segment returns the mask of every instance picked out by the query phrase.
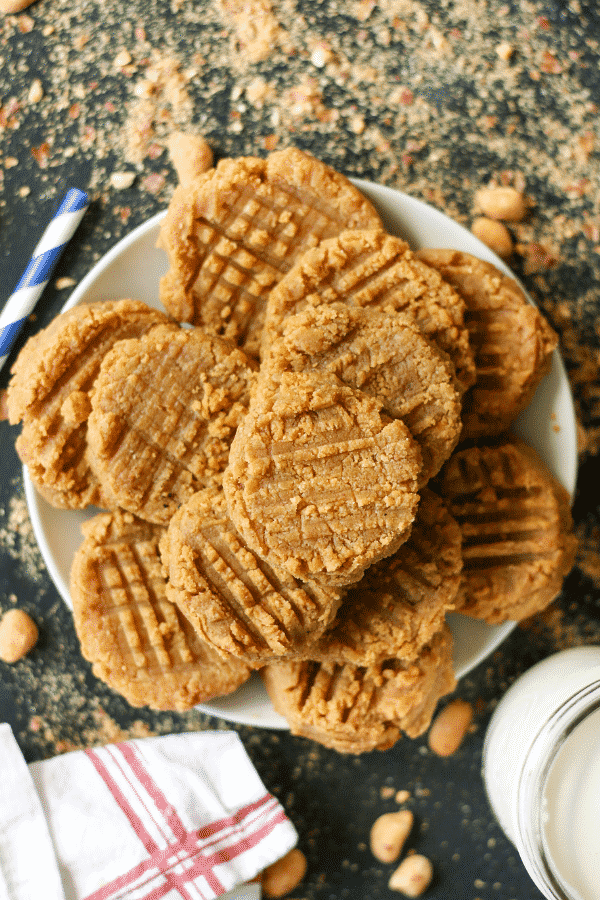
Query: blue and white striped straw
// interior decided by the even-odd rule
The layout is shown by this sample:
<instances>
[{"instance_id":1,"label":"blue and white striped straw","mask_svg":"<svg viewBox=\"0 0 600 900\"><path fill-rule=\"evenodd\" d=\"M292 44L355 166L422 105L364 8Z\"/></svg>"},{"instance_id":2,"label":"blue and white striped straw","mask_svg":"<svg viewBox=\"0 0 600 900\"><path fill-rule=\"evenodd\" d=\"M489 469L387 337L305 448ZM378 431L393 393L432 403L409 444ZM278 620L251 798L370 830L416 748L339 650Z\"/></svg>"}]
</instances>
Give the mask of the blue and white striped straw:
<instances>
[{"instance_id":1,"label":"blue and white striped straw","mask_svg":"<svg viewBox=\"0 0 600 900\"><path fill-rule=\"evenodd\" d=\"M0 314L0 370L9 355L11 348L21 329L41 295L49 280L60 255L77 228L89 204L88 194L74 187L67 192L57 212L48 225L34 251L29 263L16 287Z\"/></svg>"}]
</instances>

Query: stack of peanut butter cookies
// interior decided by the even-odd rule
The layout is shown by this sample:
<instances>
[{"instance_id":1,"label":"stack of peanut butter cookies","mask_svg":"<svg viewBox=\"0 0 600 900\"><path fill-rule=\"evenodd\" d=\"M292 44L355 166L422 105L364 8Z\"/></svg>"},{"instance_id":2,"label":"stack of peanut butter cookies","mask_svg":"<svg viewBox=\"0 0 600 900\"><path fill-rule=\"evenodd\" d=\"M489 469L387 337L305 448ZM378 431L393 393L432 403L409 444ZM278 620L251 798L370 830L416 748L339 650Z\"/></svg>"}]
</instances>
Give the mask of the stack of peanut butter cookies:
<instances>
[{"instance_id":1,"label":"stack of peanut butter cookies","mask_svg":"<svg viewBox=\"0 0 600 900\"><path fill-rule=\"evenodd\" d=\"M14 366L7 396L11 423L23 422L17 449L41 495L59 508L104 508L88 523L72 568L71 589L77 633L95 674L135 706L180 710L233 691L259 669L273 704L293 731L347 754L391 747L400 737L426 731L438 700L455 687L448 612L457 611L493 624L542 611L559 593L576 554L567 493L532 449L510 435L510 425L529 402L549 367L557 336L513 280L474 256L448 249L412 251L404 241L387 234L375 209L349 180L304 152L291 148L263 158L227 159L174 195L159 235L170 266L160 285L163 313L131 299L76 306L27 343Z\"/></svg>"}]
</instances>

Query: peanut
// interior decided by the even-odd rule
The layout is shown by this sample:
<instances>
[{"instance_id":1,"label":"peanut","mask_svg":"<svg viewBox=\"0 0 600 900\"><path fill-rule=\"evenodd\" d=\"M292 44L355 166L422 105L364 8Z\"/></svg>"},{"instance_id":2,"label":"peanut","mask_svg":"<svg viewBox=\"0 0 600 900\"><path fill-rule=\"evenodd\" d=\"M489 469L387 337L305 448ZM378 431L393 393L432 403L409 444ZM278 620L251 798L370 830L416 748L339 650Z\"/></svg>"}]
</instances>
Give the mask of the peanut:
<instances>
[{"instance_id":1,"label":"peanut","mask_svg":"<svg viewBox=\"0 0 600 900\"><path fill-rule=\"evenodd\" d=\"M306 856L296 847L263 871L262 888L266 898L281 898L295 888L303 880L307 867Z\"/></svg>"},{"instance_id":2,"label":"peanut","mask_svg":"<svg viewBox=\"0 0 600 900\"><path fill-rule=\"evenodd\" d=\"M497 45L495 49L498 56L501 60L506 61L510 60L514 53L514 47L510 43L506 42L502 42Z\"/></svg>"},{"instance_id":3,"label":"peanut","mask_svg":"<svg viewBox=\"0 0 600 900\"><path fill-rule=\"evenodd\" d=\"M396 812L381 815L373 824L370 834L370 845L373 855L382 862L387 863L394 862L399 856L413 825L413 813L409 810L401 810Z\"/></svg>"},{"instance_id":4,"label":"peanut","mask_svg":"<svg viewBox=\"0 0 600 900\"><path fill-rule=\"evenodd\" d=\"M493 219L498 219L506 221L521 221L527 213L527 206L523 194L511 187L495 187L491 188L483 188L476 192L475 197L476 206L487 216Z\"/></svg>"},{"instance_id":5,"label":"peanut","mask_svg":"<svg viewBox=\"0 0 600 900\"><path fill-rule=\"evenodd\" d=\"M514 243L511 235L506 226L499 221L485 217L476 217L473 222L471 229L472 233L485 244L502 259L509 259L512 255L514 251Z\"/></svg>"},{"instance_id":6,"label":"peanut","mask_svg":"<svg viewBox=\"0 0 600 900\"><path fill-rule=\"evenodd\" d=\"M134 172L120 171L111 173L110 178L110 185L117 190L124 190L130 188L135 180L136 176Z\"/></svg>"},{"instance_id":7,"label":"peanut","mask_svg":"<svg viewBox=\"0 0 600 900\"><path fill-rule=\"evenodd\" d=\"M41 101L44 95L43 85L40 79L36 78L31 83L28 95L28 103L35 104Z\"/></svg>"},{"instance_id":8,"label":"peanut","mask_svg":"<svg viewBox=\"0 0 600 900\"><path fill-rule=\"evenodd\" d=\"M473 708L468 702L458 699L448 704L436 717L429 731L428 740L429 747L436 755L444 757L451 755L456 751L462 742L472 721L473 715Z\"/></svg>"},{"instance_id":9,"label":"peanut","mask_svg":"<svg viewBox=\"0 0 600 900\"><path fill-rule=\"evenodd\" d=\"M171 134L167 141L167 146L171 160L176 171L180 184L189 184L194 178L210 169L213 165L213 155L210 147L203 137L178 131Z\"/></svg>"},{"instance_id":10,"label":"peanut","mask_svg":"<svg viewBox=\"0 0 600 900\"><path fill-rule=\"evenodd\" d=\"M22 609L12 609L5 613L0 622L0 660L12 664L24 657L33 647L37 641L39 633L36 624Z\"/></svg>"},{"instance_id":11,"label":"peanut","mask_svg":"<svg viewBox=\"0 0 600 900\"><path fill-rule=\"evenodd\" d=\"M429 859L422 855L414 854L405 858L399 866L393 873L388 883L389 888L402 893L409 897L414 898L420 896L430 884L433 877L433 867Z\"/></svg>"}]
</instances>

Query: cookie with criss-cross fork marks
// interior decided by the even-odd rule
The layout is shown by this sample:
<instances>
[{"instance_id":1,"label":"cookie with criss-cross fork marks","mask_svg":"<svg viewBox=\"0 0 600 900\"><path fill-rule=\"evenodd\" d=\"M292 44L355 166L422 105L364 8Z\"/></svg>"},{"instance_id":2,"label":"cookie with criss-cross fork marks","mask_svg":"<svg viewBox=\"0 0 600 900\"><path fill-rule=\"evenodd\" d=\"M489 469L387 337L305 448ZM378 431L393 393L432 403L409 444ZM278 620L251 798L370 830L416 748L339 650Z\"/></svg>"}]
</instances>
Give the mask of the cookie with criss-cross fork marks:
<instances>
[{"instance_id":1,"label":"cookie with criss-cross fork marks","mask_svg":"<svg viewBox=\"0 0 600 900\"><path fill-rule=\"evenodd\" d=\"M58 316L44 329L30 339L21 351L13 367L7 395L9 418L12 425L22 420L22 431L15 445L20 457L27 466L30 477L47 501L60 508L82 508L88 505L106 506L109 502L90 467L87 438L88 417L91 409L90 394L104 357L116 342L125 338L139 336L157 324L169 321L164 314L138 301L126 299L79 305Z\"/></svg>"},{"instance_id":2,"label":"cookie with criss-cross fork marks","mask_svg":"<svg viewBox=\"0 0 600 900\"><path fill-rule=\"evenodd\" d=\"M255 377L256 364L231 343L198 328L184 329L174 325L156 327L141 339L119 342L105 358L94 387L88 433L91 462L98 478L114 500L113 507L118 506L157 524L167 523L178 507L196 491L214 482L219 483L227 463L230 443L247 409L251 384Z\"/></svg>"},{"instance_id":3,"label":"cookie with criss-cross fork marks","mask_svg":"<svg viewBox=\"0 0 600 900\"><path fill-rule=\"evenodd\" d=\"M166 580L161 564L158 545L163 532L162 528L140 520L129 513L119 511L97 515L83 526L84 540L74 558L70 581L75 625L84 657L91 662L93 674L127 699L132 706L146 706L162 710L184 710L215 697L232 692L248 678L251 670L240 660L224 657L202 641L181 611L167 599Z\"/></svg>"},{"instance_id":4,"label":"cookie with criss-cross fork marks","mask_svg":"<svg viewBox=\"0 0 600 900\"><path fill-rule=\"evenodd\" d=\"M462 393L474 382L475 372L473 353L470 347L468 330L464 320L465 303L455 290L444 281L436 269L417 259L405 242L380 230L346 231L306 252L282 280L271 291L268 301L261 350L262 359L268 359L270 346L281 333L284 319L310 305L339 302L352 307L376 307L405 313L411 316L425 336L448 354L455 368L457 386Z\"/></svg>"},{"instance_id":5,"label":"cookie with criss-cross fork marks","mask_svg":"<svg viewBox=\"0 0 600 900\"><path fill-rule=\"evenodd\" d=\"M507 430L517 416L530 402L540 381L550 370L552 354L558 343L558 337L537 308L530 303L517 283L492 265L464 252L436 249L419 251L418 258L436 268L447 282L462 296L466 305L465 318L475 356L476 382L464 397L462 418L463 428L461 439L473 439L497 435Z\"/></svg>"},{"instance_id":6,"label":"cookie with criss-cross fork marks","mask_svg":"<svg viewBox=\"0 0 600 900\"><path fill-rule=\"evenodd\" d=\"M269 696L276 710L288 721L292 733L303 736L343 753L360 753L376 749L384 750L394 745L404 732L408 737L417 737L427 729L438 701L456 686L452 662L452 637L448 626L444 626L414 661L408 662L396 658L365 666L330 662L294 661L269 664L260 672Z\"/></svg>"},{"instance_id":7,"label":"cookie with criss-cross fork marks","mask_svg":"<svg viewBox=\"0 0 600 900\"><path fill-rule=\"evenodd\" d=\"M218 650L238 656L255 668L273 659L306 656L307 650L333 619L342 595L340 590L297 580L284 569L270 565L250 550L231 522L222 489L210 488L196 493L172 518L161 544L161 554L169 577L168 596L178 606L204 639Z\"/></svg>"},{"instance_id":8,"label":"cookie with criss-cross fork marks","mask_svg":"<svg viewBox=\"0 0 600 900\"><path fill-rule=\"evenodd\" d=\"M200 325L237 343L251 355L258 355L265 305L270 290L305 250L345 229L382 227L380 217L372 205L349 180L312 156L293 147L272 153L265 159L250 157L221 160L215 169L191 184L175 189L160 234L160 244L168 253L170 268L159 284L161 300L168 311L178 320Z\"/></svg>"},{"instance_id":9,"label":"cookie with criss-cross fork marks","mask_svg":"<svg viewBox=\"0 0 600 900\"><path fill-rule=\"evenodd\" d=\"M232 443L229 464L222 481L232 522L250 547L266 560L284 568L299 579L315 579L323 584L342 585L358 581L367 566L395 551L409 536L418 503L417 485L422 456L407 427L399 420L391 420L382 412L380 402L342 383L335 375L327 372L287 373L274 375L268 367L260 372L249 410Z\"/></svg>"},{"instance_id":10,"label":"cookie with criss-cross fork marks","mask_svg":"<svg viewBox=\"0 0 600 900\"><path fill-rule=\"evenodd\" d=\"M568 493L552 474L536 452L521 441L511 439L458 450L444 466L437 481L437 487L461 529L463 542L463 575L457 608L462 613L492 623L524 619L544 609L560 593L564 579L573 566L577 544L574 534Z\"/></svg>"},{"instance_id":11,"label":"cookie with criss-cross fork marks","mask_svg":"<svg viewBox=\"0 0 600 900\"><path fill-rule=\"evenodd\" d=\"M271 345L268 360L262 364L277 372L332 371L344 383L378 399L391 417L401 419L421 449L423 462L418 484L423 485L436 473L455 447L461 431L461 396L455 385L454 368L448 356L423 336L415 321L409 316L389 310L385 311L371 307L350 308L343 303L321 304L316 302L284 320L282 336Z\"/></svg>"},{"instance_id":12,"label":"cookie with criss-cross fork marks","mask_svg":"<svg viewBox=\"0 0 600 900\"><path fill-rule=\"evenodd\" d=\"M461 582L462 561L460 528L439 496L426 487L422 492L419 506L409 539L393 555L369 567L360 581L349 589L333 624L309 650L308 656L313 660L360 665L369 665L397 657L407 662L419 656L422 649L444 625L446 613L454 609Z\"/></svg>"}]
</instances>

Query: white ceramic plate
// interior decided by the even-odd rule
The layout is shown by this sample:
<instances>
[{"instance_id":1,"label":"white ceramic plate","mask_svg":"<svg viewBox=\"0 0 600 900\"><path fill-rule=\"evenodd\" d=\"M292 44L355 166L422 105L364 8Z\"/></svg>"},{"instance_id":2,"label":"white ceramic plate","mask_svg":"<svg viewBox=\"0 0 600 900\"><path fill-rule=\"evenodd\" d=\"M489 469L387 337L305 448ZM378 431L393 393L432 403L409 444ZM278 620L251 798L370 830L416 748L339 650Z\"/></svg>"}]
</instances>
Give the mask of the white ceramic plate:
<instances>
[{"instance_id":1,"label":"white ceramic plate","mask_svg":"<svg viewBox=\"0 0 600 900\"><path fill-rule=\"evenodd\" d=\"M103 257L73 293L64 308L69 308L79 303L127 297L138 299L160 308L158 293L159 280L167 268L166 255L155 247L163 212L137 228ZM518 433L539 452L554 473L572 495L575 488L577 459L576 424L572 398L564 367L559 354L555 351L551 371L540 386L530 406L517 422ZM406 240L413 248L432 247L461 249L483 258L514 277L513 273L483 244L468 231L434 208L401 192L360 180L354 181L377 207L388 230ZM38 495L25 470L25 489L34 532L53 582L66 603L71 605L69 590L69 571L74 554L81 541L80 524L97 510L67 511L54 509ZM272 707L259 677L255 673L249 681L233 694L199 707L209 713L240 724L287 729L287 723ZM450 622L455 641L454 657L456 674L460 679L497 648L514 627L513 622L493 627L461 615L451 615Z\"/></svg>"}]
</instances>

